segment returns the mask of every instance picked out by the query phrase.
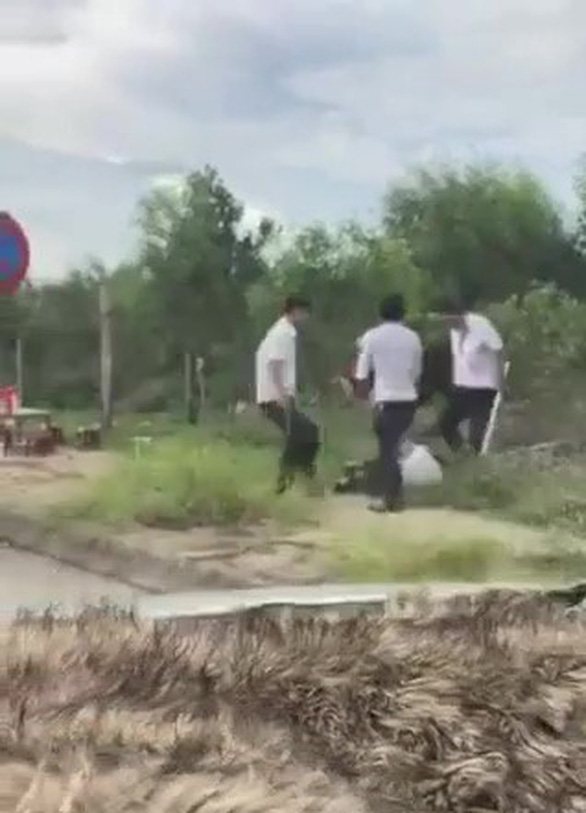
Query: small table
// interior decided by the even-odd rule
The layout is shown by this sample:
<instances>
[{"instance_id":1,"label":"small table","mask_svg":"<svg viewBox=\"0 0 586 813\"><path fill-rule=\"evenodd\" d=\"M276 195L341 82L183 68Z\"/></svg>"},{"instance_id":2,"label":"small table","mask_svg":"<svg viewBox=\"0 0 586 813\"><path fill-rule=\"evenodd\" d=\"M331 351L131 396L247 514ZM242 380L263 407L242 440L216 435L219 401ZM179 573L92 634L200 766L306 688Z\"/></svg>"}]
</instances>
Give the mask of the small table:
<instances>
[{"instance_id":1,"label":"small table","mask_svg":"<svg viewBox=\"0 0 586 813\"><path fill-rule=\"evenodd\" d=\"M0 428L3 430L5 439L4 444L4 453L6 454L13 444L14 440L18 442L23 440L25 424L35 422L40 423L49 428L51 427L52 419L50 410L21 407L13 412L12 414L0 416Z\"/></svg>"}]
</instances>

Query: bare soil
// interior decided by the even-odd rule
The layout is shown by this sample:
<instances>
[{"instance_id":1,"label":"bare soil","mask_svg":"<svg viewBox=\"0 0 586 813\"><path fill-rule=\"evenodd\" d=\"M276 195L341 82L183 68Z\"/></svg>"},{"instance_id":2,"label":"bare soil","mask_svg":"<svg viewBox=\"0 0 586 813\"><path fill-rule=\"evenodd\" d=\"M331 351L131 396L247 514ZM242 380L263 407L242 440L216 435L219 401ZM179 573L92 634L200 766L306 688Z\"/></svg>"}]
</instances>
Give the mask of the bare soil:
<instances>
[{"instance_id":1,"label":"bare soil","mask_svg":"<svg viewBox=\"0 0 586 813\"><path fill-rule=\"evenodd\" d=\"M103 476L113 469L117 461L116 455L110 452L98 452L84 453L73 450L64 450L47 458L18 458L10 457L0 458L0 508L4 507L14 511L22 511L28 516L41 515L49 507L82 493L90 480Z\"/></svg>"}]
</instances>

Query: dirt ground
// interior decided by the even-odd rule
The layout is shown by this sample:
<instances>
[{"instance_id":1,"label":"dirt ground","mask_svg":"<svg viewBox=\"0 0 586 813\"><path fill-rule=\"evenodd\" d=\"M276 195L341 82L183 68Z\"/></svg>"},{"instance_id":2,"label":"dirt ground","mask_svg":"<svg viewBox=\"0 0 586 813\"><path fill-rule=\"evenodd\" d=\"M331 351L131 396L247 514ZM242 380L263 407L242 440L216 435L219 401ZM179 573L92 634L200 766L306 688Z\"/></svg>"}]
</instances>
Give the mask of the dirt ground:
<instances>
[{"instance_id":1,"label":"dirt ground","mask_svg":"<svg viewBox=\"0 0 586 813\"><path fill-rule=\"evenodd\" d=\"M5 507L11 510L23 511L29 516L40 514L47 508L74 496L84 488L90 480L104 475L113 469L116 463L116 455L110 452L97 451L84 453L74 450L65 450L46 458L18 458L10 457L0 458L0 508Z\"/></svg>"},{"instance_id":2,"label":"dirt ground","mask_svg":"<svg viewBox=\"0 0 586 813\"><path fill-rule=\"evenodd\" d=\"M108 576L121 577L138 587L155 590L186 589L197 586L214 587L253 587L278 584L309 584L321 581L326 577L319 545L309 539L281 538L270 528L233 532L206 527L183 531L168 531L137 526L124 531L75 525L71 538L61 526L49 536L32 532L29 524L43 521L48 509L83 493L91 481L106 474L116 466L117 458L113 452L81 452L66 450L43 460L6 458L0 460L0 536L15 546L41 553L45 550L57 558Z\"/></svg>"},{"instance_id":3,"label":"dirt ground","mask_svg":"<svg viewBox=\"0 0 586 813\"><path fill-rule=\"evenodd\" d=\"M356 497L336 497L325 500L319 525L288 535L278 534L270 527L234 532L203 527L185 531L167 531L136 526L122 532L111 529L81 527L73 529L60 527L49 536L18 525L18 518L26 518L29 523L41 522L48 508L83 492L91 480L105 474L116 465L116 454L109 452L82 453L68 450L44 460L23 460L5 459L0 461L0 537L12 544L40 553L47 552L57 558L105 576L120 578L140 588L154 590L179 590L205 586L209 588L258 587L285 584L313 584L325 581L328 576L325 550L328 542L348 539L355 535L373 533L388 535L389 543L414 544L431 540L492 540L521 548L533 547L545 537L542 532L484 516L445 509L415 509L398 516L373 516L367 512L364 499Z\"/></svg>"}]
</instances>

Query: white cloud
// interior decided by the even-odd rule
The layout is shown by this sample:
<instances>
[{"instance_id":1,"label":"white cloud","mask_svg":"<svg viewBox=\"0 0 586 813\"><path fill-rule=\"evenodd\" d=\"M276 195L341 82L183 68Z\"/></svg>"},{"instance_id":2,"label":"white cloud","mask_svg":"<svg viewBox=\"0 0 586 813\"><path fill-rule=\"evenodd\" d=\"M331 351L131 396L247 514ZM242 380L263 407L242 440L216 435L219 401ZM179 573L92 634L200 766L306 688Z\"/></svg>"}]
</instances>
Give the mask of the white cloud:
<instances>
[{"instance_id":1,"label":"white cloud","mask_svg":"<svg viewBox=\"0 0 586 813\"><path fill-rule=\"evenodd\" d=\"M17 0L0 0L0 15L13 8L10 36L0 37L0 135L31 147L28 157L48 167L42 217L47 254L79 255L88 241L89 227L71 236L62 212L85 207L87 222L104 222L103 251L114 256L127 246L133 199L157 176L173 175L208 162L217 164L237 194L293 221L361 213L375 205L388 179L414 161L436 156L481 156L525 161L567 195L574 163L586 142L586 101L582 88L586 67L586 6L579 0L470 0L464 5L450 0L320 0L215 0ZM23 153L16 182L13 159L4 158L0 143L0 178L5 192L35 210L33 177L21 188L29 170ZM116 206L98 194L105 166L111 195L121 189ZM70 170L62 162L72 155ZM114 211L123 224L114 226Z\"/></svg>"}]
</instances>

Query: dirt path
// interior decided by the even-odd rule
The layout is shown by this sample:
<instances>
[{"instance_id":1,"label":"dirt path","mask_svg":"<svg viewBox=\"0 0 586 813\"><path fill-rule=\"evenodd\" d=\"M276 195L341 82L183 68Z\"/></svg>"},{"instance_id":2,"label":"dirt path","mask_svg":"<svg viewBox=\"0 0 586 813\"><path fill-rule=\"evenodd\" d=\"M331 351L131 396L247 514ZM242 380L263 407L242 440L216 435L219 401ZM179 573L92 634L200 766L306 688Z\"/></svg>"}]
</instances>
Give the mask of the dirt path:
<instances>
[{"instance_id":1,"label":"dirt path","mask_svg":"<svg viewBox=\"0 0 586 813\"><path fill-rule=\"evenodd\" d=\"M65 450L44 459L32 458L0 458L0 506L13 510L23 511L29 516L40 514L49 507L70 498L83 491L90 481L106 474L116 466L117 456L110 452L98 452L84 453L73 450Z\"/></svg>"}]
</instances>

